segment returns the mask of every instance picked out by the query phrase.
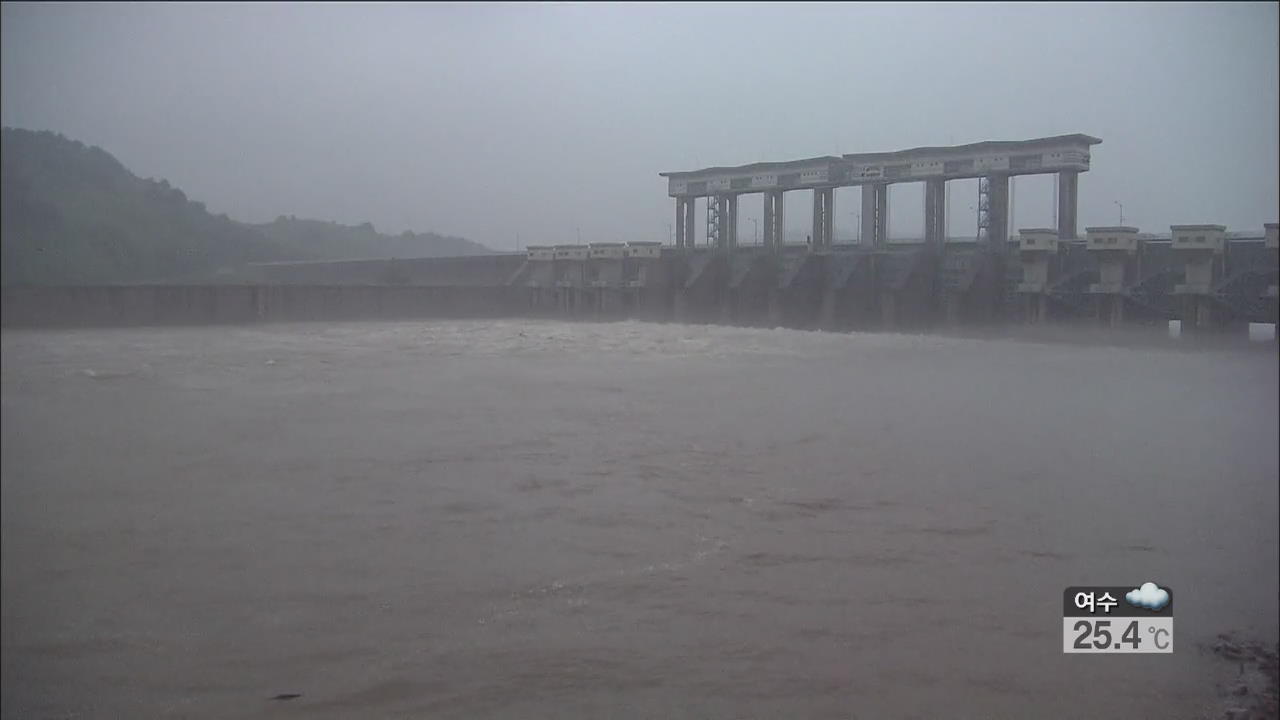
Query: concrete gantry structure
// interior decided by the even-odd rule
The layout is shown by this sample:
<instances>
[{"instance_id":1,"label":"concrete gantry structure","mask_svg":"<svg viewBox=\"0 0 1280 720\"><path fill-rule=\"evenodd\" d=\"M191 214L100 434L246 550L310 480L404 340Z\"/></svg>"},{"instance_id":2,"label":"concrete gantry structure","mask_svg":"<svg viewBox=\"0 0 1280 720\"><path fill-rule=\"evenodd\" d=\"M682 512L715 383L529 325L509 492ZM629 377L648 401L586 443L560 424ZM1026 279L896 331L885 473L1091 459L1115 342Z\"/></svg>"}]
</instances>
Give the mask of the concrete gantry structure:
<instances>
[{"instance_id":1,"label":"concrete gantry structure","mask_svg":"<svg viewBox=\"0 0 1280 720\"><path fill-rule=\"evenodd\" d=\"M1171 247L1183 256L1184 280L1173 289L1183 302L1182 325L1183 330L1208 328L1214 326L1216 305L1213 295L1224 278L1226 245L1225 238L1226 226L1208 224L1204 225L1171 225L1172 236Z\"/></svg>"},{"instance_id":2,"label":"concrete gantry structure","mask_svg":"<svg viewBox=\"0 0 1280 720\"><path fill-rule=\"evenodd\" d=\"M1129 288L1137 283L1140 272L1139 260L1142 243L1138 228L1129 226L1086 227L1086 249L1097 256L1098 270L1098 281L1090 286L1089 292L1098 297L1098 318L1113 326L1121 324L1125 320L1126 298Z\"/></svg>"},{"instance_id":3,"label":"concrete gantry structure","mask_svg":"<svg viewBox=\"0 0 1280 720\"><path fill-rule=\"evenodd\" d=\"M633 242L596 242L585 245L528 246L525 260L506 282L506 286L527 289L530 309L571 316L626 316L661 318L665 313L663 297L667 280L662 258L662 244L658 242Z\"/></svg>"},{"instance_id":4,"label":"concrete gantry structure","mask_svg":"<svg viewBox=\"0 0 1280 720\"><path fill-rule=\"evenodd\" d=\"M617 242L529 247L527 254L396 261L272 264L260 268L268 300L275 284L332 283L348 272L351 282L397 284L382 294L361 289L351 301L400 304L414 298L439 298L447 307L473 299L455 284L488 285L488 308L507 307L512 313L647 319L833 329L921 328L1016 319L1073 322L1091 319L1155 328L1181 318L1185 327L1239 328L1244 323L1275 322L1280 315L1277 224L1268 222L1265 232L1228 232L1216 225L1175 226L1169 234L1143 233L1132 227L1089 227L1087 240L1075 238L1076 173L1088 168L1090 146L1100 141L1086 135L848 156L669 174L669 193L676 199L676 249L657 243ZM1056 172L1060 212L1055 227L1022 229L1015 254L1007 241L1011 176ZM913 180L924 182L924 235L888 244L889 185ZM978 178L980 236L968 239L946 238L948 179ZM835 243L832 234L835 187L862 186L861 244ZM813 191L814 219L809 245L785 243L784 196L792 188ZM763 196L763 247L737 246L738 200L749 192ZM706 198L708 247L695 247L698 198ZM1024 302L1009 303L1011 292Z\"/></svg>"},{"instance_id":5,"label":"concrete gantry structure","mask_svg":"<svg viewBox=\"0 0 1280 720\"><path fill-rule=\"evenodd\" d=\"M862 185L861 237L863 243L875 247L888 241L888 185L923 181L926 185L925 221L926 241L941 244L945 230L945 182L954 179L980 178L980 227L989 246L1003 253L1008 243L1007 213L1010 178L1017 175L1058 174L1058 238L1065 240L1076 238L1078 175L1090 168L1090 147L1103 141L1087 135L1073 134L1019 141L990 141L958 146L918 148L891 152L849 154L782 162L764 162L732 167L714 167L691 171L659 173L668 180L668 193L676 202L676 246L686 249L695 246L693 214L697 198L707 198L707 243L729 250L736 246L737 198L743 194L764 193L766 246L775 250L783 245L783 193L794 190L813 191L813 224L810 247L817 251L829 251L833 243L834 188Z\"/></svg>"},{"instance_id":6,"label":"concrete gantry structure","mask_svg":"<svg viewBox=\"0 0 1280 720\"><path fill-rule=\"evenodd\" d=\"M1183 331L1229 331L1248 323L1274 323L1278 313L1276 293L1268 288L1277 284L1277 254L1264 235L1248 232L1227 232L1222 224L1174 225L1168 234L1143 233L1132 227L1089 227L1086 242L1059 240L1054 229L1022 229L1019 246L1020 263L1010 268L1021 298L1022 317L1030 322L1098 318L1110 324L1158 325L1166 320L1180 320Z\"/></svg>"},{"instance_id":7,"label":"concrete gantry structure","mask_svg":"<svg viewBox=\"0 0 1280 720\"><path fill-rule=\"evenodd\" d=\"M1243 243L1222 225L1199 224L1171 226L1171 247L1179 256L1183 274L1173 292L1183 330L1224 330L1250 322L1276 323L1279 315L1277 284L1280 280L1280 270L1277 259L1277 225L1266 224L1261 244Z\"/></svg>"},{"instance_id":8,"label":"concrete gantry structure","mask_svg":"<svg viewBox=\"0 0 1280 720\"><path fill-rule=\"evenodd\" d=\"M1022 267L1022 278L1017 289L1024 299L1023 317L1032 322L1044 322L1048 316L1048 290L1058 281L1060 244L1057 230L1052 228L1028 228L1019 230L1019 251Z\"/></svg>"}]
</instances>

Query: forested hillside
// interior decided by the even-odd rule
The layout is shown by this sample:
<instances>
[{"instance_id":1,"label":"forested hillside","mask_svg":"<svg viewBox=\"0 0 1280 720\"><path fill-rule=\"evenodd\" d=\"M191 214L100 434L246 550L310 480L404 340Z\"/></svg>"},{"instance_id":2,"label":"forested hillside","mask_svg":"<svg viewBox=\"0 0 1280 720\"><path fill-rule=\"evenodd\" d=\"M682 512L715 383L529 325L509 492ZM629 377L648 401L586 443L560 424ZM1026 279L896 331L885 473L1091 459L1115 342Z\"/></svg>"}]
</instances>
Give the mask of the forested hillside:
<instances>
[{"instance_id":1,"label":"forested hillside","mask_svg":"<svg viewBox=\"0 0 1280 720\"><path fill-rule=\"evenodd\" d=\"M106 151L52 133L6 128L0 134L0 277L4 284L64 284L199 280L235 274L244 264L255 261L438 256L488 252L483 246L463 239L428 234L381 235L369 224L355 226L286 217L264 225L250 225L207 212L202 202L192 200L165 180L140 179Z\"/></svg>"}]
</instances>

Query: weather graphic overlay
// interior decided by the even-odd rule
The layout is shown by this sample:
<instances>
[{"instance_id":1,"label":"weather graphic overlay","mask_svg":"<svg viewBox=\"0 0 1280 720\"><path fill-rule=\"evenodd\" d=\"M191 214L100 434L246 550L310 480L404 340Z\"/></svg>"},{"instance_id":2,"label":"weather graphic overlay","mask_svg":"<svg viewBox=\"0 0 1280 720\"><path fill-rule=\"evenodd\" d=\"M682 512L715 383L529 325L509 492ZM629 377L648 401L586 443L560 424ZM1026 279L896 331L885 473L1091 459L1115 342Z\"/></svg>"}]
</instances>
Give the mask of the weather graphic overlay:
<instances>
[{"instance_id":1,"label":"weather graphic overlay","mask_svg":"<svg viewBox=\"0 0 1280 720\"><path fill-rule=\"evenodd\" d=\"M1075 586L1066 588L1063 597L1063 653L1173 653L1173 590L1148 581L1137 585L1117 586Z\"/></svg>"}]
</instances>

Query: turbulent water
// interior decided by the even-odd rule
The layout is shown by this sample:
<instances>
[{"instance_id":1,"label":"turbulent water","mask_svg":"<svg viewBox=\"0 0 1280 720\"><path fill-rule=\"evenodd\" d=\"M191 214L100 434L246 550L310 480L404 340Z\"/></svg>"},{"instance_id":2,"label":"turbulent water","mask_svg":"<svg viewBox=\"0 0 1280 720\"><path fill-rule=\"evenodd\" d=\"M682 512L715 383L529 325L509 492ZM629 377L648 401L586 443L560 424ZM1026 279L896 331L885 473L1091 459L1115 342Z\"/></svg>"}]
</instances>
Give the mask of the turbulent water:
<instances>
[{"instance_id":1,"label":"turbulent water","mask_svg":"<svg viewBox=\"0 0 1280 720\"><path fill-rule=\"evenodd\" d=\"M1278 632L1277 362L1274 350L1228 352L625 323L439 322L3 333L3 713L5 717L996 718L1191 718L1220 704L1215 684L1235 670L1201 648L1220 632L1233 631L1274 643ZM1062 655L1061 594L1068 584L1138 584L1150 579L1177 592L1174 655Z\"/></svg>"}]
</instances>

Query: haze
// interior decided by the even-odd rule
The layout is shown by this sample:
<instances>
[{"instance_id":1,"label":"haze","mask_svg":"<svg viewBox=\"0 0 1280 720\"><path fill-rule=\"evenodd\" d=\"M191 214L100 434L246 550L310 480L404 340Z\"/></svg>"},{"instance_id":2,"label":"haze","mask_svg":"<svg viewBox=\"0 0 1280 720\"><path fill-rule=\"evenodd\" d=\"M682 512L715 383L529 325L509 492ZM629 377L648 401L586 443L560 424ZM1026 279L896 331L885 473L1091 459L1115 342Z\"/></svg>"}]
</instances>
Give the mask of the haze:
<instances>
[{"instance_id":1,"label":"haze","mask_svg":"<svg viewBox=\"0 0 1280 720\"><path fill-rule=\"evenodd\" d=\"M1252 231L1277 217L1277 7L1274 3L1178 5L475 5L39 5L6 3L3 12L3 124L56 131L111 151L138 174L166 178L216 211L253 222L288 214L356 223L368 220L384 231L428 230L461 235L501 248L574 240L664 240L672 212L658 171L1085 131L1105 139L1081 185L1081 225L1118 222L1119 200L1127 223L1160 233L1172 223L1214 222ZM1015 226L1046 225L1051 221L1051 179L1018 180ZM920 231L918 190L895 188L894 234ZM972 234L969 187L954 188L952 235ZM792 226L802 233L808 202L796 193ZM759 203L744 203L742 221L748 235ZM848 212L840 212L836 236L854 232Z\"/></svg>"},{"instance_id":2,"label":"haze","mask_svg":"<svg viewBox=\"0 0 1280 720\"><path fill-rule=\"evenodd\" d=\"M0 207L0 720L40 718L726 718L1274 718L1280 703L1280 352L1278 5L1274 4L704 4L3 4ZM1070 134L1097 136L1076 204L1064 193L1064 231L1124 223L1154 234L1197 223L1160 243L1125 232L1025 233L1014 248L997 216L978 242L940 242L936 183L923 233L923 183L892 187L885 233L882 195L869 193L867 242L855 247L860 188L824 192L811 245L812 191L788 192L785 243L760 243L762 195L742 195L737 228L708 247L698 202L696 247L663 248L676 214L660 171ZM990 211L1012 206L1012 229L1054 226L1054 176L1018 177L988 176ZM1151 582L1177 600L1162 608L1086 611L1079 588L1115 589L1114 601ZM978 178L946 183L950 238L974 239ZM650 244L502 254L522 246L622 240ZM1052 167L1072 167L1076 148L1031 146Z\"/></svg>"}]
</instances>

